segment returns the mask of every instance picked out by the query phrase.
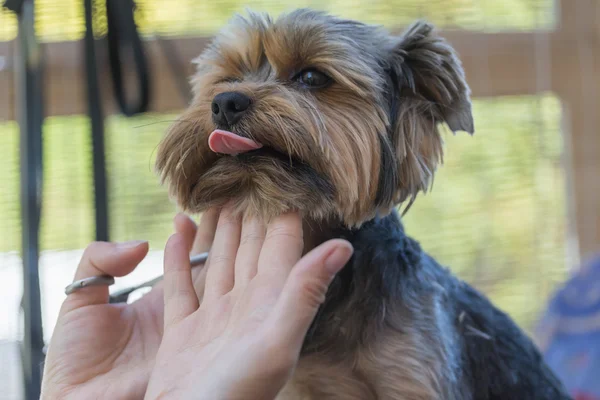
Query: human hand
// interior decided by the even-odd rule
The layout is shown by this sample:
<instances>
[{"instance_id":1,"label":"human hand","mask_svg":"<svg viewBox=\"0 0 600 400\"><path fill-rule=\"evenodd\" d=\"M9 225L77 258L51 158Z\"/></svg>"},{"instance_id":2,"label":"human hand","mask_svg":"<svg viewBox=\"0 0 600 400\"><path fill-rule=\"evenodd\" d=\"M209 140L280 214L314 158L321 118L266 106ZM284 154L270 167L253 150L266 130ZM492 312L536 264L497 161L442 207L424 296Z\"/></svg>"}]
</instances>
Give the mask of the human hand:
<instances>
[{"instance_id":1,"label":"human hand","mask_svg":"<svg viewBox=\"0 0 600 400\"><path fill-rule=\"evenodd\" d=\"M46 358L42 386L42 399L59 399L105 398L118 399L143 398L149 376L154 364L154 359L162 337L163 319L162 289L157 288L133 304L108 304L108 286L88 286L68 295L62 305ZM136 241L124 243L95 242L88 246L83 255L75 275L75 281L97 275L123 276L129 274L148 253L148 242Z\"/></svg>"},{"instance_id":2,"label":"human hand","mask_svg":"<svg viewBox=\"0 0 600 400\"><path fill-rule=\"evenodd\" d=\"M301 259L303 246L301 218L296 214L287 214L276 219L268 227L252 219L243 223L226 209L220 215L209 259L204 268L204 290L200 305L192 281L186 249L190 234L178 232L169 239L165 252L164 292L165 300L165 334L158 353L146 395L146 399L189 398L263 400L275 397L290 376L298 360L304 338L333 277L345 265L352 253L351 244L342 240L332 240L316 248Z\"/></svg>"},{"instance_id":3,"label":"human hand","mask_svg":"<svg viewBox=\"0 0 600 400\"><path fill-rule=\"evenodd\" d=\"M69 295L62 305L46 358L41 399L90 399L94 398L127 399L143 398L146 390L148 381L163 334L163 291L161 282L139 300L131 304L108 304L108 288L104 286L92 286L81 289ZM139 241L120 244L103 242L92 243L85 251L75 275L75 280L105 274L118 277L128 275L148 253L148 243ZM175 219L176 230L184 232L194 242L187 245L193 255L207 250L215 230L218 214L213 210L203 214L200 230L185 216L180 214ZM202 279L201 269L193 272Z\"/></svg>"}]
</instances>

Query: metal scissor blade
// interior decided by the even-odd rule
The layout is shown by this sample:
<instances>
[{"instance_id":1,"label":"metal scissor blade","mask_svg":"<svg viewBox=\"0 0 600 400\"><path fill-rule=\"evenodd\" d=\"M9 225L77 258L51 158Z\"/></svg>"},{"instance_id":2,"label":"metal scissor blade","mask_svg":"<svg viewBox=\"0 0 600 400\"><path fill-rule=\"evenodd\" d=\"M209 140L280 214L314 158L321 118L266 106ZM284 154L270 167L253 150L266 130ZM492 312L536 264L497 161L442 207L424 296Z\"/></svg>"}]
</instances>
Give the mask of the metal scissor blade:
<instances>
[{"instance_id":1,"label":"metal scissor blade","mask_svg":"<svg viewBox=\"0 0 600 400\"><path fill-rule=\"evenodd\" d=\"M149 287L153 287L157 283L162 280L163 276L158 277L135 286L116 291L109 296L109 303L113 304L116 303L124 303L128 301L129 295L133 292L143 288ZM206 261L208 257L208 251L191 257L190 260L191 267L195 267L199 265L203 265Z\"/></svg>"}]
</instances>

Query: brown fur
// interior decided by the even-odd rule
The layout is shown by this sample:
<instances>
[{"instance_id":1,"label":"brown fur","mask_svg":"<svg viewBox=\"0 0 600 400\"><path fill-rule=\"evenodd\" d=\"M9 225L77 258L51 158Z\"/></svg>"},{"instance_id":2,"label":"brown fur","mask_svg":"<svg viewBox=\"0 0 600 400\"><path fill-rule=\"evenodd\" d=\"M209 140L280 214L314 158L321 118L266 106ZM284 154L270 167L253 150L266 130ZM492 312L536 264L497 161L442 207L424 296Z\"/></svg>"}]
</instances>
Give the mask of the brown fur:
<instances>
[{"instance_id":1,"label":"brown fur","mask_svg":"<svg viewBox=\"0 0 600 400\"><path fill-rule=\"evenodd\" d=\"M384 400L423 400L427 399L446 400L453 396L438 378L444 375L438 369L444 367L438 361L437 347L430 342L426 343L419 342L419 335L398 336L394 334L387 335L383 334L375 341L357 351L350 352L341 360L333 360L322 355L310 355L302 358L291 380L276 399L279 400L367 400L371 399Z\"/></svg>"},{"instance_id":2,"label":"brown fur","mask_svg":"<svg viewBox=\"0 0 600 400\"><path fill-rule=\"evenodd\" d=\"M186 211L197 212L232 201L240 213L259 216L266 220L289 210L299 210L305 219L326 229L334 221L348 227L358 227L378 214L385 215L401 202L413 200L420 191L426 191L431 184L436 167L442 160L442 140L437 125L445 122L453 130L473 131L468 90L460 64L452 49L423 22L416 23L400 37L391 36L382 29L301 9L274 21L266 16L251 13L247 18L236 17L196 61L198 71L192 80L194 97L191 105L171 128L159 148L156 166L171 194ZM441 340L405 329L400 336L381 326L365 326L337 320L326 325L336 340L328 344L322 343L303 357L292 380L278 398L286 400L323 399L453 399L444 378L445 349ZM233 156L215 154L208 148L208 136L216 127L211 118L211 102L216 95L228 91L242 92L252 98L252 108L231 131L259 141L269 150ZM315 68L332 78L331 86L319 89L308 89L299 86L294 77L305 68ZM399 327L408 319L399 315L392 318Z\"/></svg>"},{"instance_id":3,"label":"brown fur","mask_svg":"<svg viewBox=\"0 0 600 400\"><path fill-rule=\"evenodd\" d=\"M436 123L448 121L453 130L463 129L473 131L468 94L459 63L450 47L432 33L430 25L418 23L399 38L391 37L379 28L361 25L360 37L356 38L344 27L338 27L329 19L293 13L274 22L265 16L252 14L246 19L237 16L231 24L197 60L198 72L193 80L194 100L179 122L173 125L159 149L157 167L173 195L185 210L198 212L233 199L239 210L268 219L290 209L298 209L311 219L318 220L333 215L349 226L356 226L427 189L437 165L442 160L442 142ZM215 129L210 110L212 100L217 94L233 90L248 94L253 100L253 111L234 128L236 133L250 137L289 156L290 165L295 161L305 163L333 189L330 197L317 199L299 177L283 176L280 170L284 163L266 160L253 163L261 166L249 173L246 164L232 158L217 155L208 150L207 137ZM385 62L407 81L402 83L395 127L385 109L387 99L382 96L386 83L381 58L388 56ZM307 67L314 67L329 75L335 81L329 88L314 91L300 89L291 81L294 75ZM385 147L392 151L394 179L385 189L390 194L377 200L380 179L381 151Z\"/></svg>"}]
</instances>

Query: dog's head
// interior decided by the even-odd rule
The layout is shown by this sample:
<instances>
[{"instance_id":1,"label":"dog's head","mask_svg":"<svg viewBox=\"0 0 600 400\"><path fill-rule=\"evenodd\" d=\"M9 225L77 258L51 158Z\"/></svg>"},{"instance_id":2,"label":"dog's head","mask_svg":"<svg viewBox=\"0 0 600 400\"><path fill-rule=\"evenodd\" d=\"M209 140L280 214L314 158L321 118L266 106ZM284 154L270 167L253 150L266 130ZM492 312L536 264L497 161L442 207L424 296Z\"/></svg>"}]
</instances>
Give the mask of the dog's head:
<instances>
[{"instance_id":1,"label":"dog's head","mask_svg":"<svg viewBox=\"0 0 600 400\"><path fill-rule=\"evenodd\" d=\"M232 201L238 210L267 219L289 210L298 210L311 219L336 218L351 226L356 226L378 214L386 214L397 204L414 199L418 192L428 189L437 165L442 159L442 140L437 125L445 122L452 131L474 132L469 93L459 60L451 47L433 32L431 25L419 21L400 36L392 36L379 28L309 10L298 10L273 21L269 17L252 13L247 17L236 17L197 60L197 72L193 79L194 101L168 132L158 150L157 167L172 195L185 210L195 212Z\"/></svg>"}]
</instances>

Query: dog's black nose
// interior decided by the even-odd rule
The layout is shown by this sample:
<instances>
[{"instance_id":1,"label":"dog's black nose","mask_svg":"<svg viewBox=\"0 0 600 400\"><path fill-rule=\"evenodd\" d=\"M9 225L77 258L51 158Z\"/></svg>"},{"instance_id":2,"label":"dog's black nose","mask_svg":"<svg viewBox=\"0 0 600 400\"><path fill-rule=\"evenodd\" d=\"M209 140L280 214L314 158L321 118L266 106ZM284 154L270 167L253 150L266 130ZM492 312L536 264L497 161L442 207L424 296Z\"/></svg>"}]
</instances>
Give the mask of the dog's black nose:
<instances>
[{"instance_id":1,"label":"dog's black nose","mask_svg":"<svg viewBox=\"0 0 600 400\"><path fill-rule=\"evenodd\" d=\"M214 122L220 126L230 126L238 122L250 106L251 100L247 95L239 92L225 92L214 97L212 104L212 113Z\"/></svg>"}]
</instances>

